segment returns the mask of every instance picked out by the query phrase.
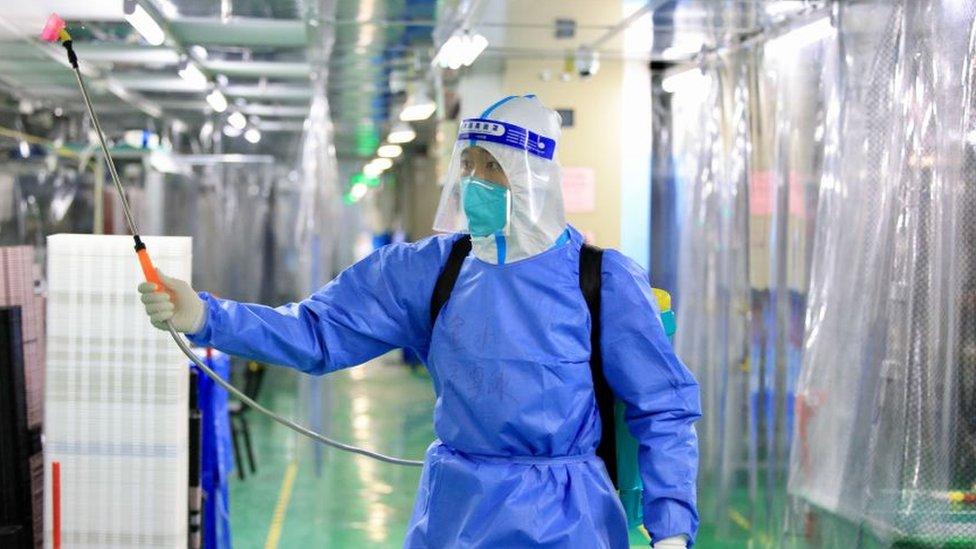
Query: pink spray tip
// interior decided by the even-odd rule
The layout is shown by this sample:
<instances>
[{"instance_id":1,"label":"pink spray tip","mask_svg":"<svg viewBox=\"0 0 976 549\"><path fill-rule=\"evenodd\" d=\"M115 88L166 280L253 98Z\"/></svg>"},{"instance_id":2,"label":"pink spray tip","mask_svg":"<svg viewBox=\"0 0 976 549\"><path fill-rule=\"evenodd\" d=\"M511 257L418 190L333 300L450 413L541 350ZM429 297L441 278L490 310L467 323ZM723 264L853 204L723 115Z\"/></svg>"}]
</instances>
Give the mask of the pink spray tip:
<instances>
[{"instance_id":1,"label":"pink spray tip","mask_svg":"<svg viewBox=\"0 0 976 549\"><path fill-rule=\"evenodd\" d=\"M55 42L59 40L61 31L65 29L66 23L57 14L52 13L49 17L40 35L41 39L48 42Z\"/></svg>"}]
</instances>

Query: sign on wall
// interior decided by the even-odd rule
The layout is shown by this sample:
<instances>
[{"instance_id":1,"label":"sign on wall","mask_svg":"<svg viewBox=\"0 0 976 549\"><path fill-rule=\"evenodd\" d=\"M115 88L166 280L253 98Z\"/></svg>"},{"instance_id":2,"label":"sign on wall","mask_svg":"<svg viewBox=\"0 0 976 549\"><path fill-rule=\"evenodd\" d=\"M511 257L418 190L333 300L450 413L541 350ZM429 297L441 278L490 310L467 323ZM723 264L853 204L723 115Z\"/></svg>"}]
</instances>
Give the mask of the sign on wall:
<instances>
[{"instance_id":1,"label":"sign on wall","mask_svg":"<svg viewBox=\"0 0 976 549\"><path fill-rule=\"evenodd\" d=\"M562 187L566 213L589 213L595 211L595 174L593 168L583 167L562 167Z\"/></svg>"}]
</instances>

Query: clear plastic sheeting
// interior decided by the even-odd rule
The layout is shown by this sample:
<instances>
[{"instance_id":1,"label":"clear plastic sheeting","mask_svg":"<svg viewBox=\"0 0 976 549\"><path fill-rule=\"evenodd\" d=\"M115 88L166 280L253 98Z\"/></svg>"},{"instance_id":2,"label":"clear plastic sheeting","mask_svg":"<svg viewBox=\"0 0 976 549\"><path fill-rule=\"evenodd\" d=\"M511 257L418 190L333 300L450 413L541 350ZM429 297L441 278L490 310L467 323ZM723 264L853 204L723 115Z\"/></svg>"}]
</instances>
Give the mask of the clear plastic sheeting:
<instances>
[{"instance_id":1,"label":"clear plastic sheeting","mask_svg":"<svg viewBox=\"0 0 976 549\"><path fill-rule=\"evenodd\" d=\"M797 420L790 475L790 492L795 498L787 538L826 547L908 544L933 547L976 545L976 505L970 501L976 488L976 305L976 189L972 186L976 172L972 133L976 127L974 104L973 26L976 2L962 0L889 2L881 0L841 6L835 70L830 78L832 106L828 127L802 374L798 387Z\"/></svg>"},{"instance_id":2,"label":"clear plastic sheeting","mask_svg":"<svg viewBox=\"0 0 976 549\"><path fill-rule=\"evenodd\" d=\"M672 139L677 193L677 350L701 382L705 415L699 426L702 453L701 502L703 526L757 545L811 547L976 546L976 212L976 152L974 0L881 1L834 3L829 18L808 17L754 45L706 57L700 73L670 86Z\"/></svg>"},{"instance_id":3,"label":"clear plastic sheeting","mask_svg":"<svg viewBox=\"0 0 976 549\"><path fill-rule=\"evenodd\" d=\"M337 241L335 229L340 226L337 222L341 214L341 189L339 184L331 122L324 83L312 82L313 89L321 88L320 92L313 93L310 115L306 121L302 140L300 197L295 225L295 238L299 251L299 286L306 295L318 288L332 277L335 265L333 260Z\"/></svg>"},{"instance_id":4,"label":"clear plastic sheeting","mask_svg":"<svg viewBox=\"0 0 976 549\"><path fill-rule=\"evenodd\" d=\"M295 221L301 202L298 174L291 178L288 169L261 156L253 156L232 162L212 162L185 165L185 174L166 174L158 172L142 161L120 161L120 169L124 174L127 196L140 229L146 235L184 235L193 237L198 257L205 258L194 265L194 278L198 288L232 299L254 302L281 303L300 298L302 294L297 281L299 244L296 240ZM52 171L26 166L0 172L0 244L33 244L39 262L43 265L45 255L44 238L55 233L93 233L95 207L93 175L62 163ZM126 228L119 200L110 182L105 182L103 189L104 221L100 229L108 234L124 232Z\"/></svg>"},{"instance_id":5,"label":"clear plastic sheeting","mask_svg":"<svg viewBox=\"0 0 976 549\"><path fill-rule=\"evenodd\" d=\"M745 212L740 203L745 183L741 163L746 144L740 141L738 177L732 175L734 170L724 137L732 132L734 115L723 110L723 76L710 70L702 82L706 88L702 96L675 94L673 98L675 133L679 194L677 295L679 328L675 338L676 350L701 384L703 408L715 411L702 417L698 425L701 456L700 487L708 487L708 497L702 497L702 518L715 520L725 509L736 476L746 471L746 407L749 295L745 243ZM745 107L740 105L740 125Z\"/></svg>"},{"instance_id":6,"label":"clear plastic sheeting","mask_svg":"<svg viewBox=\"0 0 976 549\"><path fill-rule=\"evenodd\" d=\"M91 174L60 166L51 172L42 164L36 163L21 165L0 162L0 245L22 245L26 244L43 247L45 236L59 232L93 232L93 187Z\"/></svg>"},{"instance_id":7,"label":"clear plastic sheeting","mask_svg":"<svg viewBox=\"0 0 976 549\"><path fill-rule=\"evenodd\" d=\"M205 259L194 264L194 280L197 288L217 293L220 297L250 302L272 302L278 295L279 278L293 282L289 294L295 295L294 273L289 273L286 263L277 261L281 254L281 247L291 244L290 239L283 241L275 225L279 198L291 192L276 166L270 163L250 163L246 164L218 164L195 168L192 177L169 175L154 181L152 173L146 180L146 194L162 199L162 206L152 205L162 211L161 234L185 234L193 237L196 254ZM282 231L288 237L292 231Z\"/></svg>"},{"instance_id":8,"label":"clear plastic sheeting","mask_svg":"<svg viewBox=\"0 0 976 549\"><path fill-rule=\"evenodd\" d=\"M341 214L341 188L335 149L334 130L328 98L329 62L335 40L335 26L329 23L335 16L336 4L335 0L314 0L308 3L307 24L311 34L308 55L312 69L311 80L312 96L309 114L305 121L301 144L300 161L300 195L295 225L299 256L299 286L303 295L308 295L333 277L336 267L334 260L337 239L336 231Z\"/></svg>"},{"instance_id":9,"label":"clear plastic sheeting","mask_svg":"<svg viewBox=\"0 0 976 549\"><path fill-rule=\"evenodd\" d=\"M301 143L297 213L295 220L295 240L297 252L297 286L302 297L308 296L335 276L342 266L337 263L338 244L344 240L342 217L342 191L335 148L333 124L328 97L329 63L335 41L336 0L312 0L306 3L306 23L309 36L308 56L312 71L311 78L312 95L309 114L305 121ZM325 432L326 411L331 405L332 381L316 377L300 376L298 389L302 420L316 432ZM316 474L320 474L323 460L323 445L315 445L313 449Z\"/></svg>"},{"instance_id":10,"label":"clear plastic sheeting","mask_svg":"<svg viewBox=\"0 0 976 549\"><path fill-rule=\"evenodd\" d=\"M677 268L675 294L679 327L675 344L679 355L699 378L705 414L698 425L701 449L700 498L702 525L734 540L774 547L782 529L794 412L794 392L801 365L806 299L818 189L820 182L825 111L822 66L825 54L823 40L797 41L786 37L706 58L702 66L669 81L675 73L664 75L664 89L670 89L673 163L676 177L675 216Z\"/></svg>"}]
</instances>

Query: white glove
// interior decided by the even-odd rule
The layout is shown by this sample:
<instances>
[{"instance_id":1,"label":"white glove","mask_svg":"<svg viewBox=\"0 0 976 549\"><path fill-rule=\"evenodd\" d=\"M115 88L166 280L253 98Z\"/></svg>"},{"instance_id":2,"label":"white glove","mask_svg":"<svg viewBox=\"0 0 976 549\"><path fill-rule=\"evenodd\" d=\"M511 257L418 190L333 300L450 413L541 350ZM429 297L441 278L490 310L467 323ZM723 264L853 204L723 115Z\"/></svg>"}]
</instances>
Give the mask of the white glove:
<instances>
[{"instance_id":1,"label":"white glove","mask_svg":"<svg viewBox=\"0 0 976 549\"><path fill-rule=\"evenodd\" d=\"M186 282L178 279L165 276L162 271L156 270L165 288L157 290L155 284L148 282L143 282L138 287L142 301L153 326L161 330L167 330L166 321L170 321L176 331L187 333L196 333L202 329L205 321L206 304Z\"/></svg>"},{"instance_id":2,"label":"white glove","mask_svg":"<svg viewBox=\"0 0 976 549\"><path fill-rule=\"evenodd\" d=\"M660 540L654 543L652 549L687 549L687 537L684 535L679 535Z\"/></svg>"}]
</instances>

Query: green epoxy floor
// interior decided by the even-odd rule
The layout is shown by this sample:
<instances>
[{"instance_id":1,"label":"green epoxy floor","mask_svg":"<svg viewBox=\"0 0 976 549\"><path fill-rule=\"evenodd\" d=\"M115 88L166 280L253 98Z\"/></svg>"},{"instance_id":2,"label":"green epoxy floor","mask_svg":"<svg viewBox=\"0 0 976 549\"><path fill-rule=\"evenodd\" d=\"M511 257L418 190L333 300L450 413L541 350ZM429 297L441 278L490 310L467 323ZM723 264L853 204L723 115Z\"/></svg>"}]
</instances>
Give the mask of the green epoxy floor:
<instances>
[{"instance_id":1,"label":"green epoxy floor","mask_svg":"<svg viewBox=\"0 0 976 549\"><path fill-rule=\"evenodd\" d=\"M321 474L316 475L313 444L254 412L249 414L258 471L240 482L234 474L230 486L231 516L234 547L238 549L265 548L285 476L291 462L297 463L297 474L280 529L279 548L310 547L324 548L401 547L421 470L394 466L328 449L324 450ZM433 438L432 419L433 393L429 379L399 364L393 354L369 364L321 379L331 385L323 390L324 430L336 438L393 455L420 459ZM302 418L298 385L300 374L277 367L266 374L260 401L274 410ZM704 525L696 547L728 549L754 546L743 532L724 533L721 537ZM631 536L633 546L647 547L646 538L636 531Z\"/></svg>"},{"instance_id":2,"label":"green epoxy floor","mask_svg":"<svg viewBox=\"0 0 976 549\"><path fill-rule=\"evenodd\" d=\"M230 488L232 532L235 549L265 547L285 475L290 463L296 460L298 472L282 523L279 547L319 547L324 548L401 547L421 469L387 465L373 460L328 449L323 450L321 472L317 475L313 444L270 420L252 412L250 418L258 471L241 481L232 476ZM392 356L357 368L335 373L319 382L330 385L321 391L325 432L340 440L397 456L421 459L427 446L433 438L432 415L433 392L429 380L396 363ZM260 401L273 409L298 418L306 418L298 388L300 374L279 367L267 373Z\"/></svg>"}]
</instances>

